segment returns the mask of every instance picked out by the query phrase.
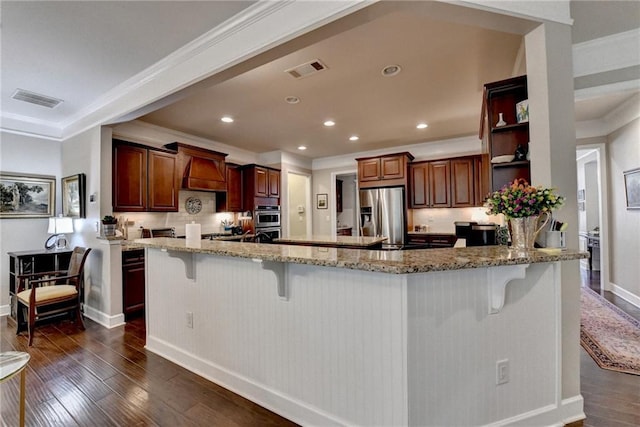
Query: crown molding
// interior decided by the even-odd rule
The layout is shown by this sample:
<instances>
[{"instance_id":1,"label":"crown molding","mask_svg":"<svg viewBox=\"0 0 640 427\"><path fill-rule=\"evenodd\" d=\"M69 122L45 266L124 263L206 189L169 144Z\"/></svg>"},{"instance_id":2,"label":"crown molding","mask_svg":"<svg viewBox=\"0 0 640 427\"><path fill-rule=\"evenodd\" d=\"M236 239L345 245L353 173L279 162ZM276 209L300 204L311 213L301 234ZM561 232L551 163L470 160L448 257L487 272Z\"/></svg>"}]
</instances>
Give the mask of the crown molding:
<instances>
[{"instance_id":1,"label":"crown molding","mask_svg":"<svg viewBox=\"0 0 640 427\"><path fill-rule=\"evenodd\" d=\"M640 28L580 43L574 44L572 48L573 52L573 71L574 77L578 77L600 73L640 65Z\"/></svg>"},{"instance_id":2,"label":"crown molding","mask_svg":"<svg viewBox=\"0 0 640 427\"><path fill-rule=\"evenodd\" d=\"M0 112L0 130L4 132L20 135L60 141L62 140L62 128L55 122L47 121L30 117L10 113Z\"/></svg>"}]
</instances>

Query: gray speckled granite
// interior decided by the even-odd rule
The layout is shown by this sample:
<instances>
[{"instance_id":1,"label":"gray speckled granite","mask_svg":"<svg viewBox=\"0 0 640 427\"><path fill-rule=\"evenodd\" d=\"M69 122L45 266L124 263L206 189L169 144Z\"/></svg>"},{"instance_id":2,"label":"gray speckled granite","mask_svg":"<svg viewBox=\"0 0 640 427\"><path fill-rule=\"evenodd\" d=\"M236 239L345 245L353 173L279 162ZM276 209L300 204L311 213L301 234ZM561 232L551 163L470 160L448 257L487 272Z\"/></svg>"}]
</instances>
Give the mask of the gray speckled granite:
<instances>
[{"instance_id":1,"label":"gray speckled granite","mask_svg":"<svg viewBox=\"0 0 640 427\"><path fill-rule=\"evenodd\" d=\"M550 262L588 258L589 253L572 250L556 251L533 250L528 252L519 253L504 246L492 246L461 248L429 249L400 251L389 251L286 245L211 241L204 240L193 246L187 246L185 239L159 238L135 240L132 246L155 248L178 251L247 258L369 271L399 274L463 269L507 265Z\"/></svg>"},{"instance_id":2,"label":"gray speckled granite","mask_svg":"<svg viewBox=\"0 0 640 427\"><path fill-rule=\"evenodd\" d=\"M378 245L387 240L386 237L335 236L321 235L312 235L310 236L292 236L285 238L276 239L275 242L281 244L287 244L328 246L356 248L366 248Z\"/></svg>"}]
</instances>

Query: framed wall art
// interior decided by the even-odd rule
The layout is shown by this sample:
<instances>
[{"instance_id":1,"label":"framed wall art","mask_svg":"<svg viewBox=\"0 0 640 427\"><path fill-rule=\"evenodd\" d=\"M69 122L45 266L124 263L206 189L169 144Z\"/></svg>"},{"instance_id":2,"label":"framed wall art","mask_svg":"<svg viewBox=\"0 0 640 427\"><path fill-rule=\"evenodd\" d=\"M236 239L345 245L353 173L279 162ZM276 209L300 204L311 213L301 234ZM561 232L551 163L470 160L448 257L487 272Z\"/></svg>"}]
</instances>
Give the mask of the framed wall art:
<instances>
[{"instance_id":1,"label":"framed wall art","mask_svg":"<svg viewBox=\"0 0 640 427\"><path fill-rule=\"evenodd\" d=\"M624 177L627 209L640 209L640 168L635 168L635 169L624 171Z\"/></svg>"},{"instance_id":2,"label":"framed wall art","mask_svg":"<svg viewBox=\"0 0 640 427\"><path fill-rule=\"evenodd\" d=\"M36 175L17 173L0 172L0 218L32 218L51 217L55 215L55 207L56 181L55 177L51 176Z\"/></svg>"},{"instance_id":3,"label":"framed wall art","mask_svg":"<svg viewBox=\"0 0 640 427\"><path fill-rule=\"evenodd\" d=\"M321 194L317 194L317 209L328 209L328 194L324 193L319 193Z\"/></svg>"},{"instance_id":4,"label":"framed wall art","mask_svg":"<svg viewBox=\"0 0 640 427\"><path fill-rule=\"evenodd\" d=\"M62 190L62 215L65 217L80 218L86 218L86 177L84 173L61 178Z\"/></svg>"}]
</instances>

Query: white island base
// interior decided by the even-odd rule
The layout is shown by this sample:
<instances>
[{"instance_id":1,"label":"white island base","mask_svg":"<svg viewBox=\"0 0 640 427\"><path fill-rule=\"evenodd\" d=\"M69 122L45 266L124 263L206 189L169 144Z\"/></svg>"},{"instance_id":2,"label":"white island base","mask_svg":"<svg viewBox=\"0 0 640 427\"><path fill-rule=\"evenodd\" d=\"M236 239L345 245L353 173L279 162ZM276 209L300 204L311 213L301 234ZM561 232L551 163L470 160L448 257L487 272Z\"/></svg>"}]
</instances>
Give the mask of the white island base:
<instances>
[{"instance_id":1,"label":"white island base","mask_svg":"<svg viewBox=\"0 0 640 427\"><path fill-rule=\"evenodd\" d=\"M495 425L561 425L584 418L581 395L561 400L561 346L560 262L407 274L394 274L290 263L274 263L281 274L263 268L259 260L198 253L174 252L148 247L147 251L147 348L287 418L304 425L456 426ZM497 362L508 360L508 382L497 385ZM186 321L192 312L192 328Z\"/></svg>"}]
</instances>

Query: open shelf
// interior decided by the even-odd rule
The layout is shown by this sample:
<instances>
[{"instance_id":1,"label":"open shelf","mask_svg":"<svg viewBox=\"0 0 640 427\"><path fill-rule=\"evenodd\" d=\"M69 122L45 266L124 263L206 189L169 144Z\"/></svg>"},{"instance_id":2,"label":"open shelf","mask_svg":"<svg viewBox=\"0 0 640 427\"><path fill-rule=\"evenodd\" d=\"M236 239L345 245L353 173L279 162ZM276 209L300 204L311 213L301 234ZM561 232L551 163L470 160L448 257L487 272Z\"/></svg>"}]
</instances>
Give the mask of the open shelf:
<instances>
[{"instance_id":1,"label":"open shelf","mask_svg":"<svg viewBox=\"0 0 640 427\"><path fill-rule=\"evenodd\" d=\"M529 122L522 122L524 123L509 124L504 126L496 127L492 127L491 130L492 133L504 132L516 130L521 129L528 126Z\"/></svg>"},{"instance_id":2,"label":"open shelf","mask_svg":"<svg viewBox=\"0 0 640 427\"><path fill-rule=\"evenodd\" d=\"M524 166L529 167L531 161L525 160L521 161L516 161L505 163L498 163L490 165L494 168L518 167Z\"/></svg>"}]
</instances>

